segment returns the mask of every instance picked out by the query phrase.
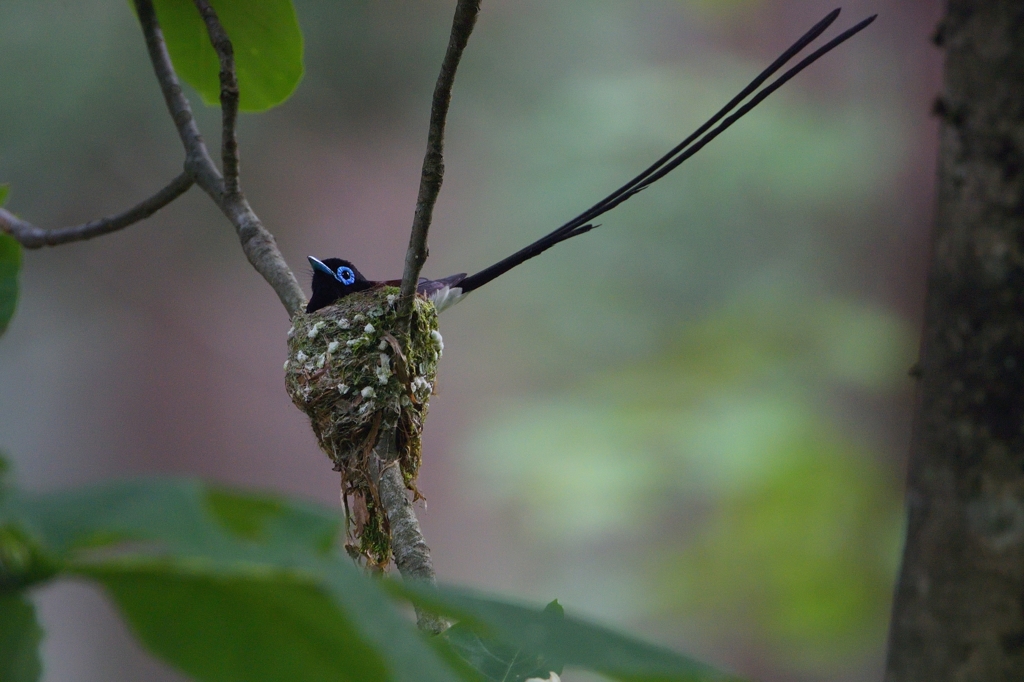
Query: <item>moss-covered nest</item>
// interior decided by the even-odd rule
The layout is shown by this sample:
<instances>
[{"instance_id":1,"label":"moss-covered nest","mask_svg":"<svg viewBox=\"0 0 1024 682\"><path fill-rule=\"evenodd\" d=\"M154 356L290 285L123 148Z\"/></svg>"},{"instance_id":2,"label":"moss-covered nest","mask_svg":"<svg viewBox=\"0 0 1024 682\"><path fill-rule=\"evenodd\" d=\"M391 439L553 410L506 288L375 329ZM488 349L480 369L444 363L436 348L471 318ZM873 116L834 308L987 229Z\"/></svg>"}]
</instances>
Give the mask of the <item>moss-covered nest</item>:
<instances>
[{"instance_id":1,"label":"moss-covered nest","mask_svg":"<svg viewBox=\"0 0 1024 682\"><path fill-rule=\"evenodd\" d=\"M434 305L420 297L416 299L409 338L401 341L396 331L398 288L382 287L345 296L335 304L311 313L297 313L288 337L289 357L285 364L286 388L295 405L308 416L321 447L341 474L342 496L347 508L350 553L364 556L371 566L383 568L390 559L390 532L384 512L380 509L376 487L368 469L371 453L383 433L395 432L399 464L407 487L419 498L415 483L421 460L421 433L443 346Z\"/></svg>"}]
</instances>

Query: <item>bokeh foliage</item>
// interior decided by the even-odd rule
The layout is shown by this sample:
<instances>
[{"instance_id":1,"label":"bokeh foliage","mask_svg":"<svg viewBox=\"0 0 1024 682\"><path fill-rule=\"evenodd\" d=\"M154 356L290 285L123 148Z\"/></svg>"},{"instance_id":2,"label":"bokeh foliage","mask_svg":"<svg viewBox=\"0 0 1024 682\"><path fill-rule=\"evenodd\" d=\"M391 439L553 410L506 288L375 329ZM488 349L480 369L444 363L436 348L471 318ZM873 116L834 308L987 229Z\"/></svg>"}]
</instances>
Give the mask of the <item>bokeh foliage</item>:
<instances>
[{"instance_id":1,"label":"bokeh foliage","mask_svg":"<svg viewBox=\"0 0 1024 682\"><path fill-rule=\"evenodd\" d=\"M474 461L488 488L516 510L525 531L553 546L571 537L561 551L585 553L588 544L614 539L638 558L617 577L634 583L630 591L649 595L648 617L699 622L705 637L731 639L743 623L748 637L769 647L792 665L819 672L860 657L883 637L898 549L901 513L895 475L863 439L836 422L829 406L818 397L830 386L849 391L885 391L900 377L911 352L908 334L897 320L881 311L836 301L808 301L788 311L756 301L736 304L703 321L688 324L651 357L597 374L573 395L554 395L542 403L510 404L479 432L471 450L488 454Z\"/></svg>"},{"instance_id":2,"label":"bokeh foliage","mask_svg":"<svg viewBox=\"0 0 1024 682\"><path fill-rule=\"evenodd\" d=\"M505 517L518 520L518 541L531 545L538 560L556 550L561 559L542 572L555 584L563 567L588 565L587 591L610 596L594 608L723 646L741 638L783 670L818 675L836 674L878 654L884 635L901 525L898 471L861 416L908 390L914 335L900 316L879 302L838 293L824 282L848 269L842 229L886 229L872 223L866 203L892 182L903 152L896 129L886 129L883 113L856 106L822 106L790 90L724 135L678 172L602 221L602 227L557 254L558 266L525 268L493 293L502 301L475 312L503 331L488 338L503 354L530 353L518 359L535 383L570 386L493 398L464 451L478 487L504 500ZM701 121L702 112L731 95L754 66L724 62L699 78L682 68L586 78L533 104L532 132L493 129L508 170L494 195L499 235L520 230L522 205L556 223L568 198L614 185ZM585 111L571 130L556 125L557 111ZM601 557L626 553L637 560L613 563ZM618 594L637 597L628 606Z\"/></svg>"}]
</instances>

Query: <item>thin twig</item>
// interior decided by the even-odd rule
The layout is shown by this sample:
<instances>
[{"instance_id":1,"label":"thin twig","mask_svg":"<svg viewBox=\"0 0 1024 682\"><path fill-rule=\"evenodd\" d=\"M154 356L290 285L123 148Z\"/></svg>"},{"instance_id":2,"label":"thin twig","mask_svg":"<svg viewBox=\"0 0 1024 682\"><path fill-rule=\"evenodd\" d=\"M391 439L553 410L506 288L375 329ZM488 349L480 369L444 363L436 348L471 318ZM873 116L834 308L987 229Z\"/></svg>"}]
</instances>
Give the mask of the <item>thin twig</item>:
<instances>
[{"instance_id":1,"label":"thin twig","mask_svg":"<svg viewBox=\"0 0 1024 682\"><path fill-rule=\"evenodd\" d=\"M236 127L239 102L239 91L234 60L233 44L208 0L194 0L194 4L205 22L211 43L218 56L220 65L220 100L222 111L222 164L226 194L239 193L239 160Z\"/></svg>"},{"instance_id":2,"label":"thin twig","mask_svg":"<svg viewBox=\"0 0 1024 682\"><path fill-rule=\"evenodd\" d=\"M426 152L423 163L419 190L402 280L399 316L400 331L407 332L419 275L428 254L427 239L433 209L442 184L444 171L443 156L444 130L456 71L464 49L475 24L480 8L480 0L458 0L448 46L433 94Z\"/></svg>"},{"instance_id":3,"label":"thin twig","mask_svg":"<svg viewBox=\"0 0 1024 682\"><path fill-rule=\"evenodd\" d=\"M20 219L0 207L0 230L12 236L25 248L32 249L86 240L125 228L150 216L186 192L194 183L192 178L186 173L182 173L157 193L124 212L78 225L49 230L43 229Z\"/></svg>"},{"instance_id":4,"label":"thin twig","mask_svg":"<svg viewBox=\"0 0 1024 682\"><path fill-rule=\"evenodd\" d=\"M159 23L151 0L134 0L156 75L186 151L185 171L192 175L195 181L214 201L236 229L244 253L253 266L273 288L291 317L305 307L305 297L296 279L279 250L272 234L265 228L240 191L226 192L224 180L211 159L194 120L189 102L182 91L169 56ZM204 17L209 27L211 21L219 27L216 16Z\"/></svg>"},{"instance_id":5,"label":"thin twig","mask_svg":"<svg viewBox=\"0 0 1024 682\"><path fill-rule=\"evenodd\" d=\"M193 116L189 102L184 94L173 67L154 8L152 0L133 0L145 38L150 58L167 105L186 152L185 169L208 194L213 190L218 194L223 193L223 181L210 156Z\"/></svg>"}]
</instances>

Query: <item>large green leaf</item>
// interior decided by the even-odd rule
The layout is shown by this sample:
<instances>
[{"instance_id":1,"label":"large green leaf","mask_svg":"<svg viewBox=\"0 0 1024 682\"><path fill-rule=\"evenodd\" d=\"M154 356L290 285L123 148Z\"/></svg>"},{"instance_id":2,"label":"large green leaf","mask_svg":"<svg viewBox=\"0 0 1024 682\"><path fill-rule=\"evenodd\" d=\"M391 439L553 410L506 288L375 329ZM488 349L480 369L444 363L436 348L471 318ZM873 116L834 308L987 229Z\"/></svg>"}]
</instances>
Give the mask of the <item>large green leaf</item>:
<instances>
[{"instance_id":1,"label":"large green leaf","mask_svg":"<svg viewBox=\"0 0 1024 682\"><path fill-rule=\"evenodd\" d=\"M341 680L363 681L390 679L382 653L367 642L352 619L364 614L344 614L323 591L307 580L280 572L254 571L250 577L239 571L233 574L206 566L193 566L164 563L139 564L110 562L83 572L103 583L147 648L198 680L214 682L253 682L299 680L311 682Z\"/></svg>"},{"instance_id":2,"label":"large green leaf","mask_svg":"<svg viewBox=\"0 0 1024 682\"><path fill-rule=\"evenodd\" d=\"M635 682L724 682L740 679L667 649L574 617L561 615L557 610L531 607L479 595L455 588L441 587L436 591L419 586L388 582L388 587L393 593L406 596L423 607L459 619L462 626L479 635L483 642L503 642L505 647L515 647L525 655L542 657L546 664L557 670L559 666L583 668L616 680ZM460 632L459 641L465 641L465 636Z\"/></svg>"},{"instance_id":3,"label":"large green leaf","mask_svg":"<svg viewBox=\"0 0 1024 682\"><path fill-rule=\"evenodd\" d=\"M100 580L148 646L171 663L201 680L373 679L446 682L456 677L442 657L426 643L374 582L361 574L334 544L340 525L335 511L267 496L249 495L188 481L152 480L109 485L71 493L32 495L12 491L0 501L0 525L16 526L64 567L64 572ZM272 656L292 666L252 665ZM244 636L227 636L232 629L244 632Z\"/></svg>"},{"instance_id":4,"label":"large green leaf","mask_svg":"<svg viewBox=\"0 0 1024 682\"><path fill-rule=\"evenodd\" d=\"M266 495L246 494L189 480L173 479L144 479L56 493L15 495L10 504L11 512L57 556L67 556L77 549L108 545L127 540L154 542L174 556L212 556L234 560L252 558L264 561L271 559L286 561L291 557L303 554L326 554L340 529L340 518L319 507Z\"/></svg>"},{"instance_id":5,"label":"large green leaf","mask_svg":"<svg viewBox=\"0 0 1024 682\"><path fill-rule=\"evenodd\" d=\"M210 0L233 44L242 111L262 111L282 103L293 93L303 75L303 38L291 0ZM153 0L173 63L180 77L198 90L205 103L215 106L220 101L219 60L211 45L205 25L191 0Z\"/></svg>"},{"instance_id":6,"label":"large green leaf","mask_svg":"<svg viewBox=\"0 0 1024 682\"><path fill-rule=\"evenodd\" d=\"M37 650L43 634L37 622L33 605L21 592L0 592L0 680L7 682L33 682L39 679L42 670Z\"/></svg>"},{"instance_id":7,"label":"large green leaf","mask_svg":"<svg viewBox=\"0 0 1024 682\"><path fill-rule=\"evenodd\" d=\"M57 565L66 573L96 579L107 589L145 644L158 655L199 680L214 682L340 679L432 682L491 679L516 680L568 666L585 668L617 680L709 682L735 679L684 656L563 614L557 604L538 609L447 588L436 591L414 585L374 581L361 574L335 545L339 526L335 511L266 496L249 495L188 481L153 480L105 486L73 493L30 495L12 490L0 499L0 526L36 554L22 553L30 579ZM431 648L379 587L382 583L399 596L461 620L449 636L435 639Z\"/></svg>"},{"instance_id":8,"label":"large green leaf","mask_svg":"<svg viewBox=\"0 0 1024 682\"><path fill-rule=\"evenodd\" d=\"M16 308L18 292L18 275L21 264L21 248L19 243L9 235L0 233L0 335L4 332ZM9 185L0 185L0 206L3 206L9 191Z\"/></svg>"},{"instance_id":9,"label":"large green leaf","mask_svg":"<svg viewBox=\"0 0 1024 682\"><path fill-rule=\"evenodd\" d=\"M71 573L98 580L104 585L144 643L159 656L203 682L284 682L294 680L424 681L437 682L475 678L457 675L438 652L432 649L370 579L360 574L343 555L337 554L330 560L310 560L298 555L287 568L279 568L279 555L237 562L206 556L172 560L136 557L70 564Z\"/></svg>"},{"instance_id":10,"label":"large green leaf","mask_svg":"<svg viewBox=\"0 0 1024 682\"><path fill-rule=\"evenodd\" d=\"M522 682L531 678L548 679L551 672L561 674L562 666L535 653L527 651L520 647L484 635L467 623L457 623L443 633L443 638L455 654L481 675L486 682ZM545 608L545 612L557 618L561 618L563 613L560 605L555 600Z\"/></svg>"}]
</instances>

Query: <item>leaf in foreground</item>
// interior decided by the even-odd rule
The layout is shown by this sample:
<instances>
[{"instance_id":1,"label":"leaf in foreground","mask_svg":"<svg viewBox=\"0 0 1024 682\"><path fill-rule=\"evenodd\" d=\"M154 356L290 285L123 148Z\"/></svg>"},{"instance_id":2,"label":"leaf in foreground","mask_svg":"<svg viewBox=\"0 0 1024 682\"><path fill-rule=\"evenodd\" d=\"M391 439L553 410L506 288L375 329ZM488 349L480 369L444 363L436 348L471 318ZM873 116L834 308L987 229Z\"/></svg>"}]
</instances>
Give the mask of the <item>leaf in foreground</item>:
<instances>
[{"instance_id":1,"label":"leaf in foreground","mask_svg":"<svg viewBox=\"0 0 1024 682\"><path fill-rule=\"evenodd\" d=\"M6 234L0 233L0 335L4 332L16 309L18 293L18 276L21 265L21 246L14 238ZM1 194L4 188L0 187ZM0 201L0 206L4 202Z\"/></svg>"},{"instance_id":2,"label":"leaf in foreground","mask_svg":"<svg viewBox=\"0 0 1024 682\"><path fill-rule=\"evenodd\" d=\"M158 479L154 478L108 484L55 493L33 494L17 493L9 503L9 514L15 514L50 551L59 556L81 549L112 545L124 541L153 541L175 556L198 556L223 552L225 557L239 559L249 551L266 563L272 555L277 565L298 554L321 555L326 553L339 532L341 522L328 511L314 505L258 493L244 493L185 479Z\"/></svg>"},{"instance_id":3,"label":"leaf in foreground","mask_svg":"<svg viewBox=\"0 0 1024 682\"><path fill-rule=\"evenodd\" d=\"M115 599L146 645L165 659L203 681L333 679L448 682L454 677L451 670L372 580L362 575L337 548L338 514L329 509L266 495L248 494L185 480L143 480L56 494L31 495L20 492L4 497L0 518L17 524L71 574L98 580Z\"/></svg>"},{"instance_id":4,"label":"leaf in foreground","mask_svg":"<svg viewBox=\"0 0 1024 682\"><path fill-rule=\"evenodd\" d=\"M0 593L0 680L7 682L34 682L40 678L41 668L38 652L43 633L36 620L34 606L22 592L4 591Z\"/></svg>"},{"instance_id":5,"label":"leaf in foreground","mask_svg":"<svg viewBox=\"0 0 1024 682\"><path fill-rule=\"evenodd\" d=\"M572 616L555 617L551 609L541 609L505 601L449 587L440 587L435 591L419 586L388 582L387 587L392 593L405 596L422 607L460 620L462 624L485 640L496 640L543 658L548 663L586 669L616 680L627 680L631 682L739 682L739 678L667 649Z\"/></svg>"},{"instance_id":6,"label":"leaf in foreground","mask_svg":"<svg viewBox=\"0 0 1024 682\"><path fill-rule=\"evenodd\" d=\"M110 564L83 572L104 584L141 641L152 651L196 679L211 682L260 682L298 680L311 682L345 680L356 682L389 679L388 668L380 653L366 642L352 622L332 604L331 599L309 582L281 574L217 575L216 571L194 570L169 564L133 565Z\"/></svg>"},{"instance_id":7,"label":"leaf in foreground","mask_svg":"<svg viewBox=\"0 0 1024 682\"><path fill-rule=\"evenodd\" d=\"M12 490L0 500L0 521L11 524L38 546L42 555L70 573L98 580L111 594L148 647L199 680L214 682L339 679L444 682L454 679L513 679L572 666L591 670L613 679L636 681L722 682L737 679L677 653L563 614L555 602L543 610L449 588L434 590L410 584L366 579L337 550L338 521L335 511L267 496L249 495L188 481L149 480L51 495L30 495ZM380 589L381 584L397 596L462 621L450 635L427 644Z\"/></svg>"},{"instance_id":8,"label":"leaf in foreground","mask_svg":"<svg viewBox=\"0 0 1024 682\"><path fill-rule=\"evenodd\" d=\"M526 651L521 647L508 644L496 639L484 636L465 623L456 623L443 634L443 638L457 655L489 682L522 682L531 678L548 679L552 672L561 674L562 666L549 663L540 655ZM558 618L562 616L561 608L556 601L547 606L545 612L556 613Z\"/></svg>"}]
</instances>

